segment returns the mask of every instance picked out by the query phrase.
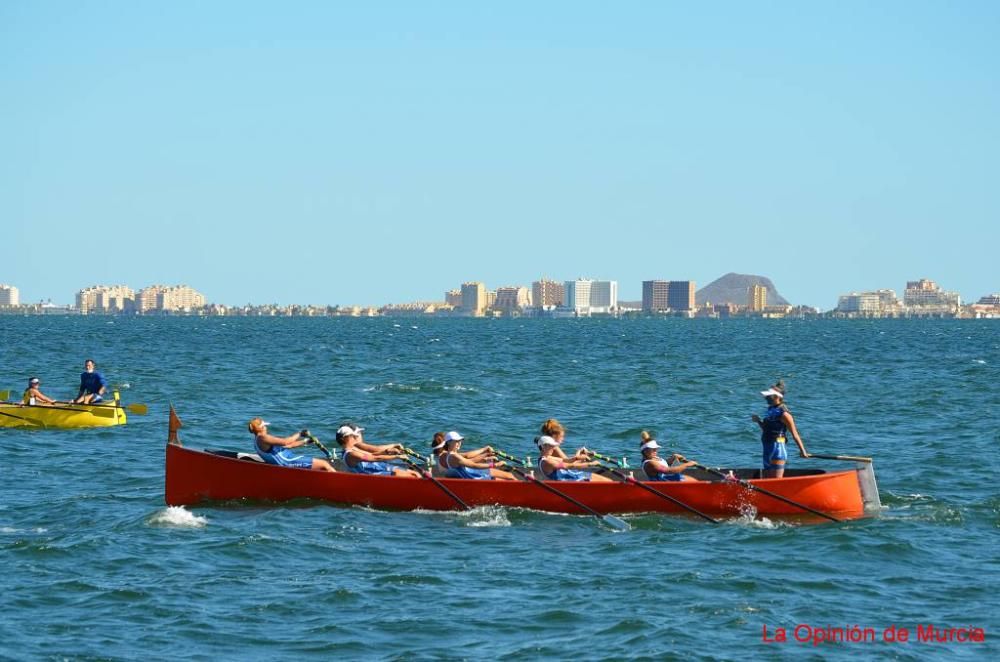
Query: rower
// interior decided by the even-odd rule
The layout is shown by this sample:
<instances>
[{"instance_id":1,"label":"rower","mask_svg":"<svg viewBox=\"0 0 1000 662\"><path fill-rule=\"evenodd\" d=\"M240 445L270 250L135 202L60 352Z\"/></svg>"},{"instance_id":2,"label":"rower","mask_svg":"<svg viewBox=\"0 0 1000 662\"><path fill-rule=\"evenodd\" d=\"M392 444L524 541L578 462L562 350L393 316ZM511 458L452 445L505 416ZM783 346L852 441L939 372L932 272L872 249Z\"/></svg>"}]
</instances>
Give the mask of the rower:
<instances>
[{"instance_id":1,"label":"rower","mask_svg":"<svg viewBox=\"0 0 1000 662\"><path fill-rule=\"evenodd\" d=\"M309 469L331 472L335 471L334 467L325 459L303 457L292 454L289 449L306 445L307 431L303 431L286 437L279 437L269 434L267 430L269 423L257 417L249 422L248 429L254 438L254 447L258 454L266 463L279 466Z\"/></svg>"},{"instance_id":2,"label":"rower","mask_svg":"<svg viewBox=\"0 0 1000 662\"><path fill-rule=\"evenodd\" d=\"M696 462L687 460L684 456L674 453L665 461L658 456L659 445L649 432L644 430L641 434L641 444L640 449L642 456L642 469L650 481L697 481L697 479L682 474L685 469L696 466Z\"/></svg>"},{"instance_id":3,"label":"rower","mask_svg":"<svg viewBox=\"0 0 1000 662\"><path fill-rule=\"evenodd\" d=\"M373 452L364 449L360 429L350 425L343 425L337 430L336 440L343 450L343 462L350 472L362 474L420 478L421 474L416 471L393 466L386 461L398 458L400 454L389 445Z\"/></svg>"},{"instance_id":4,"label":"rower","mask_svg":"<svg viewBox=\"0 0 1000 662\"><path fill-rule=\"evenodd\" d=\"M542 434L536 441L539 448L540 456L538 462L538 467L545 479L554 481L599 482L612 482L613 479L580 469L602 466L599 462L578 456L571 458L563 458L556 454L563 440L563 436L554 437Z\"/></svg>"},{"instance_id":5,"label":"rower","mask_svg":"<svg viewBox=\"0 0 1000 662\"><path fill-rule=\"evenodd\" d=\"M36 377L31 377L28 381L28 387L24 392L22 402L27 405L31 405L54 404L56 401L44 395L39 389L40 383L40 379Z\"/></svg>"},{"instance_id":6,"label":"rower","mask_svg":"<svg viewBox=\"0 0 1000 662\"><path fill-rule=\"evenodd\" d=\"M96 371L96 363L91 359L85 360L84 371L80 376L80 385L78 396L71 402L82 404L97 404L103 401L103 395L106 391L107 387L107 382L101 373Z\"/></svg>"},{"instance_id":7,"label":"rower","mask_svg":"<svg viewBox=\"0 0 1000 662\"><path fill-rule=\"evenodd\" d=\"M437 463L444 471L445 477L482 480L515 480L515 476L509 472L496 468L496 463L493 457L472 459L459 451L464 438L458 431L452 431L444 435L442 452L437 456Z\"/></svg>"}]
</instances>

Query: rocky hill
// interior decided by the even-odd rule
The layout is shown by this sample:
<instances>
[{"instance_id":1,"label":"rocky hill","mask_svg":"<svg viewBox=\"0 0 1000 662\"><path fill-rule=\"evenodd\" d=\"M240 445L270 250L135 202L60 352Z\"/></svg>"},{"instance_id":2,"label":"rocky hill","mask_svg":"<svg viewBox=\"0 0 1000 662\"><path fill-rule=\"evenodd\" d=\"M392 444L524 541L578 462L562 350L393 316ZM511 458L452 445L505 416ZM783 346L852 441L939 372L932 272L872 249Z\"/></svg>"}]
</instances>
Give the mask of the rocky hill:
<instances>
[{"instance_id":1,"label":"rocky hill","mask_svg":"<svg viewBox=\"0 0 1000 662\"><path fill-rule=\"evenodd\" d=\"M707 302L714 304L730 303L741 305L747 305L748 289L753 284L763 285L767 290L767 305L788 305L787 301L779 294L771 280L763 276L729 273L696 291L696 302L699 306Z\"/></svg>"}]
</instances>

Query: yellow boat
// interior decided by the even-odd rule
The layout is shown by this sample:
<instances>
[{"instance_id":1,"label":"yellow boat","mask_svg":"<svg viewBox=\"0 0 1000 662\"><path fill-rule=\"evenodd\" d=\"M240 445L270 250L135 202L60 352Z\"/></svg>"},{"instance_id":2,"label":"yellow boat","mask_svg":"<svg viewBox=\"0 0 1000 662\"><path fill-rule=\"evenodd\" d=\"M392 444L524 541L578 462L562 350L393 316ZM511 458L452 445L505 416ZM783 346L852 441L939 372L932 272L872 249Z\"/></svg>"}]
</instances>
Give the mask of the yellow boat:
<instances>
[{"instance_id":1,"label":"yellow boat","mask_svg":"<svg viewBox=\"0 0 1000 662\"><path fill-rule=\"evenodd\" d=\"M0 427L29 428L84 428L123 425L127 422L126 409L134 413L143 414L147 413L147 406L138 404L122 405L116 392L113 401L97 404L75 404L60 402L50 405L34 405L15 403L0 403Z\"/></svg>"}]
</instances>

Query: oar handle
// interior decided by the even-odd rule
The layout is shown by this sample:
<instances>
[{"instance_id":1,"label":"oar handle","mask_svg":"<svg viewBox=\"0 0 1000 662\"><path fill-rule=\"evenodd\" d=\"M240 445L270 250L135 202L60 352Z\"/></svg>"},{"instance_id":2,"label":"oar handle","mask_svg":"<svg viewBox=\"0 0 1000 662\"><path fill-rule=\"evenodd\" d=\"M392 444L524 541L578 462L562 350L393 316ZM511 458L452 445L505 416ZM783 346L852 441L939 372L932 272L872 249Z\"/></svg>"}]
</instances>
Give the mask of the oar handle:
<instances>
[{"instance_id":1,"label":"oar handle","mask_svg":"<svg viewBox=\"0 0 1000 662\"><path fill-rule=\"evenodd\" d=\"M843 455L831 455L810 453L808 458L826 459L831 460L871 463L874 458L861 456Z\"/></svg>"},{"instance_id":2,"label":"oar handle","mask_svg":"<svg viewBox=\"0 0 1000 662\"><path fill-rule=\"evenodd\" d=\"M593 458L610 463L617 467L622 468L622 464L614 458L593 451L589 451Z\"/></svg>"},{"instance_id":3,"label":"oar handle","mask_svg":"<svg viewBox=\"0 0 1000 662\"><path fill-rule=\"evenodd\" d=\"M303 436L306 436L309 440L309 442L317 446L332 463L333 459L332 454L319 439L314 436L306 429L302 431Z\"/></svg>"}]
</instances>

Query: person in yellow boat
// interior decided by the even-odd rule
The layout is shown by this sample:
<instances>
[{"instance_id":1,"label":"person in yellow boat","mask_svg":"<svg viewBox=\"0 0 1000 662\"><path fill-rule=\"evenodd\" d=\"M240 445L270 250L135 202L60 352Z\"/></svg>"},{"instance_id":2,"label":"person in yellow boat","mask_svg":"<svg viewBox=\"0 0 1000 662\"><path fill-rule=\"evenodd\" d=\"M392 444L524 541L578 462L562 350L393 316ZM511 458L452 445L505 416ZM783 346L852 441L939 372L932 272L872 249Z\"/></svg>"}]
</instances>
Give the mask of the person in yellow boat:
<instances>
[{"instance_id":1,"label":"person in yellow boat","mask_svg":"<svg viewBox=\"0 0 1000 662\"><path fill-rule=\"evenodd\" d=\"M84 372L81 373L80 387L78 395L72 402L82 404L96 404L103 401L103 396L107 389L107 382L101 373L96 371L96 363L91 359L86 359L84 367Z\"/></svg>"},{"instance_id":2,"label":"person in yellow boat","mask_svg":"<svg viewBox=\"0 0 1000 662\"><path fill-rule=\"evenodd\" d=\"M407 477L421 477L419 472L391 465L387 461L397 458L400 454L390 444L383 447L377 447L364 443L360 434L361 430L350 425L343 425L337 430L336 441L342 448L344 463L350 472L362 474ZM369 451L364 448L375 448L381 450Z\"/></svg>"},{"instance_id":3,"label":"person in yellow boat","mask_svg":"<svg viewBox=\"0 0 1000 662\"><path fill-rule=\"evenodd\" d=\"M39 389L40 383L40 379L36 377L31 377L28 381L28 388L24 391L23 398L23 404L31 405L48 404L53 404L57 401L50 398L43 394Z\"/></svg>"},{"instance_id":4,"label":"person in yellow boat","mask_svg":"<svg viewBox=\"0 0 1000 662\"><path fill-rule=\"evenodd\" d=\"M556 452L562 442L562 438L543 435L536 440L540 453L538 467L546 480L588 482L611 482L610 478L588 471L580 470L592 467L600 467L600 463L592 460L586 456L575 456L571 458L560 457Z\"/></svg>"},{"instance_id":5,"label":"person in yellow boat","mask_svg":"<svg viewBox=\"0 0 1000 662\"><path fill-rule=\"evenodd\" d=\"M659 445L649 432L644 430L641 434L641 444L640 449L642 456L642 468L649 480L656 481L698 481L694 477L682 475L685 469L695 466L696 462L687 460L684 456L674 453L665 460L658 456Z\"/></svg>"},{"instance_id":6,"label":"person in yellow boat","mask_svg":"<svg viewBox=\"0 0 1000 662\"><path fill-rule=\"evenodd\" d=\"M267 463L279 466L300 468L331 472L335 471L334 467L325 459L297 456L291 453L290 449L299 447L307 444L306 437L302 432L284 437L279 437L268 433L268 423L257 416L249 422L248 429L254 439L254 447L260 457Z\"/></svg>"}]
</instances>

